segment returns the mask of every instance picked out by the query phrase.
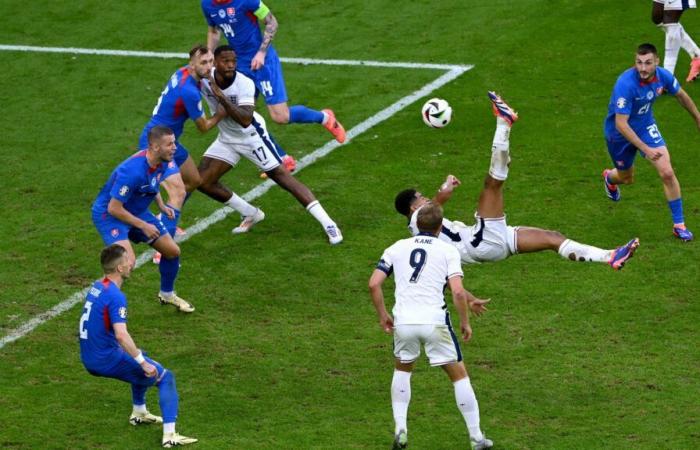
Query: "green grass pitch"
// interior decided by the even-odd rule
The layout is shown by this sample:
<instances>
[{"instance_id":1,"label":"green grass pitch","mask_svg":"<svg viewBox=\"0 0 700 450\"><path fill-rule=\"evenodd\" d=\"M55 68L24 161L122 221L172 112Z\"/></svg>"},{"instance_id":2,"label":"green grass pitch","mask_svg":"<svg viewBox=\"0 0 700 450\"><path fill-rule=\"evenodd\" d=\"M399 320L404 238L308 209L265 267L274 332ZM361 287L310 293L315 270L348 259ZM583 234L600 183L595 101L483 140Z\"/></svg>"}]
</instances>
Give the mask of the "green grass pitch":
<instances>
[{"instance_id":1,"label":"green grass pitch","mask_svg":"<svg viewBox=\"0 0 700 450\"><path fill-rule=\"evenodd\" d=\"M124 287L130 302L130 330L137 343L176 374L180 398L179 432L201 439L195 449L390 449L393 429L389 388L392 370L391 339L380 331L365 285L382 250L405 235L405 221L392 210L394 193L410 185L431 194L450 172L464 181L445 211L448 217L469 223L488 163L494 122L485 91L498 90L522 115L511 135L512 164L505 195L509 223L560 230L575 239L609 249L639 235L642 247L624 270L616 273L606 266L568 262L553 253L517 256L502 263L465 267L465 285L478 296L493 298L489 313L473 322L474 339L462 347L481 410L482 427L501 449L700 448L699 246L674 240L660 182L650 165L639 159L636 185L623 188L623 201L614 205L604 197L599 173L609 164L601 125L615 78L633 63L634 48L645 40L664 48L664 34L650 22L651 0L495 0L488 2L343 1L335 2L268 0L281 25L274 44L282 57L471 64L475 67L430 95L447 99L454 108L453 122L443 130L428 129L419 117L422 98L299 173L343 229L345 243L331 248L317 223L287 194L276 187L254 201L268 216L246 236L230 235L239 218L231 216L184 243L178 292L198 308L189 317L157 304L158 270L150 263L136 271ZM0 51L3 73L0 84L4 121L0 146L0 330L2 336L75 293L100 275L97 256L102 244L90 221L89 205L113 168L131 153L167 78L184 60ZM78 306L0 349L0 449L154 448L159 445L160 429L129 426L130 392L127 385L88 375L80 364L77 344ZM206 27L197 1L0 1L0 44L181 52L206 39ZM290 103L333 108L347 130L442 75L440 70L283 64ZM467 449L467 434L446 376L422 360L413 377L413 400L408 414L412 449ZM659 126L669 146L682 188L689 228L700 231L699 135L689 115L671 98L661 98L654 107ZM310 153L330 139L322 127L269 125L271 133L297 158ZM253 165L243 162L224 179L240 194L260 183ZM220 207L197 193L185 207L183 222L187 228ZM216 134L199 135L190 123L181 139L197 160ZM682 18L686 31L700 39L700 12L691 9ZM684 80L689 59L682 51L675 75ZM700 87L683 83L690 96L700 100ZM155 390L147 395L151 410L159 411Z\"/></svg>"}]
</instances>

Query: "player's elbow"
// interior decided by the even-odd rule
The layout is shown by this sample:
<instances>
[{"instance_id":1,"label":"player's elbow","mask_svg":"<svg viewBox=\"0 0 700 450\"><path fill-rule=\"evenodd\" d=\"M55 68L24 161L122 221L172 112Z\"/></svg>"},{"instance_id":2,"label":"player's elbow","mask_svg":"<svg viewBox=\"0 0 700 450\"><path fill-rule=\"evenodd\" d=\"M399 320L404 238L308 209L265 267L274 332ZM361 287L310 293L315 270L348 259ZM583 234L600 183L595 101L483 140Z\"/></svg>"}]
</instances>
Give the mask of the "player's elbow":
<instances>
[{"instance_id":1,"label":"player's elbow","mask_svg":"<svg viewBox=\"0 0 700 450\"><path fill-rule=\"evenodd\" d=\"M115 328L115 337L120 345L127 341L129 337L130 337L128 332L125 328L121 327L117 328Z\"/></svg>"}]
</instances>

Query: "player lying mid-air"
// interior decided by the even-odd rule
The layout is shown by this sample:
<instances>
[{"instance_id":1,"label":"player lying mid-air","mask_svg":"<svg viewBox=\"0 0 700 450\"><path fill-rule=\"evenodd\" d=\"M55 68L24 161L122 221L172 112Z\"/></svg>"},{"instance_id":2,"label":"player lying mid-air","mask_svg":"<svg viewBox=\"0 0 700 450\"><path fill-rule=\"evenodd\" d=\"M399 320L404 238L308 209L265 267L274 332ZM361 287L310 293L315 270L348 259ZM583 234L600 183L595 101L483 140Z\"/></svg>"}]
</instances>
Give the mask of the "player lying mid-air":
<instances>
[{"instance_id":1,"label":"player lying mid-air","mask_svg":"<svg viewBox=\"0 0 700 450\"><path fill-rule=\"evenodd\" d=\"M510 107L494 92L489 93L497 123L492 149L491 165L479 198L474 225L468 226L461 222L444 219L439 238L457 247L463 264L499 261L518 253L527 253L548 250L556 251L564 258L575 261L608 263L614 270L620 270L633 255L639 244L639 238L631 239L628 243L614 250L607 250L580 243L567 238L561 232L529 227L513 227L507 225L504 211L503 186L508 174L510 160L509 151L509 138L511 126L518 118L517 113ZM418 210L431 201L415 189L406 189L397 195L395 201L396 210L409 219L409 229L412 235L417 235L419 231L416 223ZM452 175L448 175L432 201L443 206L448 201L460 181Z\"/></svg>"}]
</instances>

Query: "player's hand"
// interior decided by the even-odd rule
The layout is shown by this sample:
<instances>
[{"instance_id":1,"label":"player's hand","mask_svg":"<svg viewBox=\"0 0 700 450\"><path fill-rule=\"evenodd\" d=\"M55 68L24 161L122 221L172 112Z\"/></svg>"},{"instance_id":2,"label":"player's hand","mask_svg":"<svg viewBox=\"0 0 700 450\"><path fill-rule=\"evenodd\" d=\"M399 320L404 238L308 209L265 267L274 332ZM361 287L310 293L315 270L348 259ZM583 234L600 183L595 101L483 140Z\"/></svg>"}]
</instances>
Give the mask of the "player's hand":
<instances>
[{"instance_id":1,"label":"player's hand","mask_svg":"<svg viewBox=\"0 0 700 450\"><path fill-rule=\"evenodd\" d=\"M394 325L393 319L390 315L386 314L388 315L383 315L380 319L380 326L384 332L388 334L392 334L393 333Z\"/></svg>"},{"instance_id":2,"label":"player's hand","mask_svg":"<svg viewBox=\"0 0 700 450\"><path fill-rule=\"evenodd\" d=\"M149 240L153 240L159 237L160 233L157 227L151 224L147 223L145 223L145 224L141 229L144 234Z\"/></svg>"},{"instance_id":3,"label":"player's hand","mask_svg":"<svg viewBox=\"0 0 700 450\"><path fill-rule=\"evenodd\" d=\"M664 153L660 150L653 148L649 148L648 150L644 151L645 157L650 160L652 161L656 161L662 157Z\"/></svg>"},{"instance_id":4,"label":"player's hand","mask_svg":"<svg viewBox=\"0 0 700 450\"><path fill-rule=\"evenodd\" d=\"M162 206L164 207L159 208L161 211L163 213L171 220L175 218L175 211L170 207L166 205Z\"/></svg>"},{"instance_id":5,"label":"player's hand","mask_svg":"<svg viewBox=\"0 0 700 450\"><path fill-rule=\"evenodd\" d=\"M461 331L463 339L464 342L468 342L471 339L472 335L472 331L471 327L468 323L466 324L462 323L461 326Z\"/></svg>"},{"instance_id":6,"label":"player's hand","mask_svg":"<svg viewBox=\"0 0 700 450\"><path fill-rule=\"evenodd\" d=\"M209 82L211 90L215 97L220 98L222 98L224 95L221 89L220 89L211 73L210 73L208 77Z\"/></svg>"},{"instance_id":7,"label":"player's hand","mask_svg":"<svg viewBox=\"0 0 700 450\"><path fill-rule=\"evenodd\" d=\"M458 178L453 175L449 174L446 178L445 182L441 185L440 190L442 192L451 192L453 191L455 187L460 186L461 182Z\"/></svg>"},{"instance_id":8,"label":"player's hand","mask_svg":"<svg viewBox=\"0 0 700 450\"><path fill-rule=\"evenodd\" d=\"M485 312L488 310L486 306L490 301L492 299L478 299L478 298L468 303L471 312L477 316L481 316Z\"/></svg>"},{"instance_id":9,"label":"player's hand","mask_svg":"<svg viewBox=\"0 0 700 450\"><path fill-rule=\"evenodd\" d=\"M264 66L266 53L264 52L258 51L254 57L251 62L251 70L258 70L262 68Z\"/></svg>"},{"instance_id":10,"label":"player's hand","mask_svg":"<svg viewBox=\"0 0 700 450\"><path fill-rule=\"evenodd\" d=\"M156 367L148 362L149 361L144 361L141 365L142 368L146 376L150 378L153 377L157 376L158 373Z\"/></svg>"}]
</instances>

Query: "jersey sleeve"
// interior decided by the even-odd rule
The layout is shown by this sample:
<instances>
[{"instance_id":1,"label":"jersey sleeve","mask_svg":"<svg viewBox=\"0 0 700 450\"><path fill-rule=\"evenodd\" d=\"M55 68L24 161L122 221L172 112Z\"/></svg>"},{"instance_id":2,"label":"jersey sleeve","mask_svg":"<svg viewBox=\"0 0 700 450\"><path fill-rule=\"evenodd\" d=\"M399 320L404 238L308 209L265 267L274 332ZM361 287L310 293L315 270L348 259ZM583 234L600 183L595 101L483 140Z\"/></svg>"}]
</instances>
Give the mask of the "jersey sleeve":
<instances>
[{"instance_id":1,"label":"jersey sleeve","mask_svg":"<svg viewBox=\"0 0 700 450\"><path fill-rule=\"evenodd\" d=\"M136 177L129 173L128 169L123 166L117 169L117 173L114 182L110 191L110 196L124 203L125 203L130 199L138 184Z\"/></svg>"},{"instance_id":2,"label":"jersey sleeve","mask_svg":"<svg viewBox=\"0 0 700 450\"><path fill-rule=\"evenodd\" d=\"M201 9L208 26L213 27L215 28L216 26L215 22L212 19L206 9L203 2L208 0L204 0L201 4Z\"/></svg>"},{"instance_id":3,"label":"jersey sleeve","mask_svg":"<svg viewBox=\"0 0 700 450\"><path fill-rule=\"evenodd\" d=\"M238 102L238 106L249 105L255 105L255 85L252 79L245 77L241 85L241 89L239 93ZM237 76L241 76L240 72Z\"/></svg>"},{"instance_id":4,"label":"jersey sleeve","mask_svg":"<svg viewBox=\"0 0 700 450\"><path fill-rule=\"evenodd\" d=\"M447 260L448 275L447 277L448 279L456 276L463 277L463 273L461 264L461 260L459 252L455 247L448 245Z\"/></svg>"},{"instance_id":5,"label":"jersey sleeve","mask_svg":"<svg viewBox=\"0 0 700 450\"><path fill-rule=\"evenodd\" d=\"M261 1L255 0L250 2L253 4L252 6L257 3L257 7L253 8L254 14L260 21L263 21L266 16L270 13L270 8Z\"/></svg>"},{"instance_id":6,"label":"jersey sleeve","mask_svg":"<svg viewBox=\"0 0 700 450\"><path fill-rule=\"evenodd\" d=\"M391 247L384 251L382 256L377 264L376 269L380 270L386 274L387 276L391 276L393 272L393 259L391 255Z\"/></svg>"},{"instance_id":7,"label":"jersey sleeve","mask_svg":"<svg viewBox=\"0 0 700 450\"><path fill-rule=\"evenodd\" d=\"M614 110L615 114L619 114L630 115L632 110L632 106L634 99L634 95L633 91L623 78L619 78L614 86L612 98L614 105Z\"/></svg>"},{"instance_id":8,"label":"jersey sleeve","mask_svg":"<svg viewBox=\"0 0 700 450\"><path fill-rule=\"evenodd\" d=\"M671 95L676 95L680 89L680 85L678 81L672 73L664 68L660 67L658 69L659 76L663 84L664 89Z\"/></svg>"},{"instance_id":9,"label":"jersey sleeve","mask_svg":"<svg viewBox=\"0 0 700 450\"><path fill-rule=\"evenodd\" d=\"M201 95L198 89L188 90L183 94L183 99L189 118L194 121L198 119L204 115Z\"/></svg>"},{"instance_id":10,"label":"jersey sleeve","mask_svg":"<svg viewBox=\"0 0 700 450\"><path fill-rule=\"evenodd\" d=\"M178 165L173 161L169 161L171 162L168 162L164 171L164 172L162 180L166 179L172 175L180 172Z\"/></svg>"},{"instance_id":11,"label":"jersey sleeve","mask_svg":"<svg viewBox=\"0 0 700 450\"><path fill-rule=\"evenodd\" d=\"M110 321L112 324L119 323L127 323L127 305L126 298L123 293L117 291L113 296L109 303L108 312Z\"/></svg>"}]
</instances>

